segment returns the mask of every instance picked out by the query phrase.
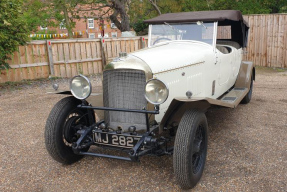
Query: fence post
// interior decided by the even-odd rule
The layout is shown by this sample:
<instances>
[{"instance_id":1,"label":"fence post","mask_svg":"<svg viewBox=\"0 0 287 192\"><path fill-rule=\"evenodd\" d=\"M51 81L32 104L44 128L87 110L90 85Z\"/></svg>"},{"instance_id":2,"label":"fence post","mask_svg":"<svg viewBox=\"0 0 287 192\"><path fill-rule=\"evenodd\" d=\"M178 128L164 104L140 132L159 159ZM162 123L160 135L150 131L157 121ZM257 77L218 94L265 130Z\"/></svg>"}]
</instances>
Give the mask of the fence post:
<instances>
[{"instance_id":1,"label":"fence post","mask_svg":"<svg viewBox=\"0 0 287 192\"><path fill-rule=\"evenodd\" d=\"M51 41L49 40L45 41L47 42L48 58L48 61L50 69L50 76L54 76L55 75L54 70L54 66L53 59L52 50Z\"/></svg>"},{"instance_id":2,"label":"fence post","mask_svg":"<svg viewBox=\"0 0 287 192\"><path fill-rule=\"evenodd\" d=\"M104 46L105 40L104 38L101 38L101 42L100 40L101 44L101 50L102 64L103 70L104 68L104 67L106 64L106 55Z\"/></svg>"},{"instance_id":3,"label":"fence post","mask_svg":"<svg viewBox=\"0 0 287 192\"><path fill-rule=\"evenodd\" d=\"M141 49L144 49L145 47L145 41L144 37L141 37L141 42L140 40L141 44Z\"/></svg>"}]
</instances>

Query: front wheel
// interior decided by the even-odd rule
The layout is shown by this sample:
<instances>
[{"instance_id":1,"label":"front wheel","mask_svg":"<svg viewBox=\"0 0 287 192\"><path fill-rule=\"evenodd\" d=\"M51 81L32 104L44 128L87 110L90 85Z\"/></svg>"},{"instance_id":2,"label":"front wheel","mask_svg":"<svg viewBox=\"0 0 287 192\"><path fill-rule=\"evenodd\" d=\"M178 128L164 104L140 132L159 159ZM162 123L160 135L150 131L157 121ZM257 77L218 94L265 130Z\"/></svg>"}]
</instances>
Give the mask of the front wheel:
<instances>
[{"instance_id":1,"label":"front wheel","mask_svg":"<svg viewBox=\"0 0 287 192\"><path fill-rule=\"evenodd\" d=\"M72 149L72 143L78 140L77 131L79 130L78 125L86 125L86 126L90 125L88 110L86 109L77 108L77 105L81 104L81 101L73 97L66 97L61 100L55 105L50 113L48 118L46 122L45 133L45 140L46 148L52 158L61 163L66 164L70 164L80 160L83 156L75 154ZM87 148L83 150L88 150L88 148Z\"/></svg>"},{"instance_id":2,"label":"front wheel","mask_svg":"<svg viewBox=\"0 0 287 192\"><path fill-rule=\"evenodd\" d=\"M187 110L183 116L180 122L176 135L174 147L173 162L174 171L176 179L182 188L187 189L193 188L197 184L200 179L202 175L206 159L207 151L207 143L208 127L206 118L205 114L196 110Z\"/></svg>"}]
</instances>

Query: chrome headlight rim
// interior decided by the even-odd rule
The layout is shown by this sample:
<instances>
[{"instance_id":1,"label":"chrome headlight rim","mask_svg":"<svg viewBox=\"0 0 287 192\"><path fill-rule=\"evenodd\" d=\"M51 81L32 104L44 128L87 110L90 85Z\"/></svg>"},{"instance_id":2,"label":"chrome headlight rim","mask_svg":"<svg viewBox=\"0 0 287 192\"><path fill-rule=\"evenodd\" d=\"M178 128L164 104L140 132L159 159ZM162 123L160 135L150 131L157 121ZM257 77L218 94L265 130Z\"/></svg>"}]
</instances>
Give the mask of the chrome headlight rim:
<instances>
[{"instance_id":1,"label":"chrome headlight rim","mask_svg":"<svg viewBox=\"0 0 287 192\"><path fill-rule=\"evenodd\" d=\"M154 105L160 105L162 104L168 99L169 95L169 89L167 85L162 81L158 79L154 78L151 79L146 82L145 89L145 93L144 95L147 101ZM150 82L153 81L157 81L163 84L165 87L167 91L167 96L162 102L158 103L152 101L147 97L146 92L146 86L147 86L149 82Z\"/></svg>"},{"instance_id":2,"label":"chrome headlight rim","mask_svg":"<svg viewBox=\"0 0 287 192\"><path fill-rule=\"evenodd\" d=\"M70 90L73 96L78 99L80 100L84 100L86 99L91 95L92 91L92 86L90 80L85 76L81 74L75 76L71 79L70 84ZM86 97L82 97L82 98L77 96L73 90L72 89L72 83L75 78L78 78L76 77L80 77L83 78L86 82L87 80L90 89L89 93Z\"/></svg>"}]
</instances>

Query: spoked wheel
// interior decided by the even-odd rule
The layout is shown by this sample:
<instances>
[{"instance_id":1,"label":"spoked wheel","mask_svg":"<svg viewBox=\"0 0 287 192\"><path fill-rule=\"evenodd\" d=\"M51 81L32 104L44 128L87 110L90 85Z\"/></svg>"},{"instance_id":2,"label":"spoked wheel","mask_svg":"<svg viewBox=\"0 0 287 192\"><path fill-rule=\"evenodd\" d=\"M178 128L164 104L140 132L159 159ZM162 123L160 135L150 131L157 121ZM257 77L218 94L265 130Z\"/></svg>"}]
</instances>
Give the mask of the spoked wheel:
<instances>
[{"instance_id":1,"label":"spoked wheel","mask_svg":"<svg viewBox=\"0 0 287 192\"><path fill-rule=\"evenodd\" d=\"M197 128L195 138L193 142L192 162L192 169L194 174L198 173L203 165L205 158L206 153L205 152L206 146L207 148L206 144L204 135L205 135L204 129L202 125L199 125Z\"/></svg>"},{"instance_id":2,"label":"spoked wheel","mask_svg":"<svg viewBox=\"0 0 287 192\"><path fill-rule=\"evenodd\" d=\"M59 101L54 107L50 113L46 123L45 132L45 141L46 147L48 151L52 158L61 163L66 164L70 164L77 161L83 157L83 156L75 154L72 149L72 143L77 141L78 137L77 132L80 129L81 125L90 126L88 115L88 111L85 109L76 108L82 102L72 97L66 97ZM86 151L90 148L82 149Z\"/></svg>"},{"instance_id":3,"label":"spoked wheel","mask_svg":"<svg viewBox=\"0 0 287 192\"><path fill-rule=\"evenodd\" d=\"M187 189L193 188L197 184L200 179L202 175L206 159L207 151L207 130L208 126L205 114L196 110L187 110L181 120L177 132L174 146L173 165L176 179L182 188Z\"/></svg>"}]
</instances>

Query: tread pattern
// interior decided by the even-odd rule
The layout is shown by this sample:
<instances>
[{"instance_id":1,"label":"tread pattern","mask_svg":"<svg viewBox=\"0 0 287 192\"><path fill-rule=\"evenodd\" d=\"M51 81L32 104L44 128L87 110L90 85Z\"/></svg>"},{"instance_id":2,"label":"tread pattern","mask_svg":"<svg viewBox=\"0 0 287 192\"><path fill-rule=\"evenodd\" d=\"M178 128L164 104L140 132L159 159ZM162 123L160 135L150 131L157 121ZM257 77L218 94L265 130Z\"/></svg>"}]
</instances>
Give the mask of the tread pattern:
<instances>
[{"instance_id":1,"label":"tread pattern","mask_svg":"<svg viewBox=\"0 0 287 192\"><path fill-rule=\"evenodd\" d=\"M196 129L199 123L203 123L206 128L206 135L207 133L207 122L204 113L200 112L196 110L187 110L181 120L176 135L174 147L173 164L175 175L178 182L182 188L187 189L193 188L197 183L202 175L203 169L198 172L194 178L192 169L191 152L191 148L193 140L192 138L195 136ZM206 137L206 143L207 141L207 135Z\"/></svg>"},{"instance_id":2,"label":"tread pattern","mask_svg":"<svg viewBox=\"0 0 287 192\"><path fill-rule=\"evenodd\" d=\"M74 153L71 148L65 145L63 140L62 127L66 119L68 113L72 110L76 108L76 106L81 102L73 97L65 97L57 103L56 104L51 111L48 118L46 122L45 133L44 138L45 136L45 143L47 151L48 151L52 158L61 163L66 164L70 164L82 158L83 156L78 155L74 154Z\"/></svg>"}]
</instances>

